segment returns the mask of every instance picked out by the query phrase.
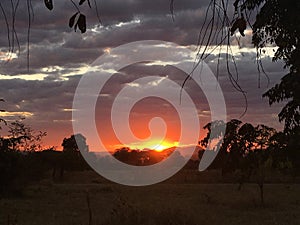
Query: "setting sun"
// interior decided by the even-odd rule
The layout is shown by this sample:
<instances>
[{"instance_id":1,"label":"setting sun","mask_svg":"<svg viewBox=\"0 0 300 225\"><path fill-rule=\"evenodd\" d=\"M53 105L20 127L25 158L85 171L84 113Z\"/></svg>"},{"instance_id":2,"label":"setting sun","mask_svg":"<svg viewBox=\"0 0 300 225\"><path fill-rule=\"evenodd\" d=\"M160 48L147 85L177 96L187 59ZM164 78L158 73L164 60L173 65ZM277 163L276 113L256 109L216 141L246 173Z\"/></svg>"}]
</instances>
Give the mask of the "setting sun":
<instances>
[{"instance_id":1,"label":"setting sun","mask_svg":"<svg viewBox=\"0 0 300 225\"><path fill-rule=\"evenodd\" d=\"M178 146L178 142L165 140L163 141L156 139L152 139L152 140L136 143L132 143L128 145L132 149L138 149L142 150L147 149L154 150L158 152L160 152L164 150L169 148Z\"/></svg>"},{"instance_id":2,"label":"setting sun","mask_svg":"<svg viewBox=\"0 0 300 225\"><path fill-rule=\"evenodd\" d=\"M178 144L178 142L171 143L166 141L162 141L164 142L157 144L150 147L150 149L152 149L156 151L160 152L164 150L172 147L176 147Z\"/></svg>"}]
</instances>

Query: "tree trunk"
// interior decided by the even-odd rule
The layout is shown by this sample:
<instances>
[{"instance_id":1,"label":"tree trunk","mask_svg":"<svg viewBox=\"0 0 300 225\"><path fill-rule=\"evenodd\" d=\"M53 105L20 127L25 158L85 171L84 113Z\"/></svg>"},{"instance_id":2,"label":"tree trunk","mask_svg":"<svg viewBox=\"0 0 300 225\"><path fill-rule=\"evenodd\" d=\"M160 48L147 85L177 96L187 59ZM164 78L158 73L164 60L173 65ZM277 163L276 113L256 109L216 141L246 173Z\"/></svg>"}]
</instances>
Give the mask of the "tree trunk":
<instances>
[{"instance_id":1,"label":"tree trunk","mask_svg":"<svg viewBox=\"0 0 300 225\"><path fill-rule=\"evenodd\" d=\"M56 166L57 165L53 166L52 175L52 179L55 180L56 174Z\"/></svg>"},{"instance_id":2,"label":"tree trunk","mask_svg":"<svg viewBox=\"0 0 300 225\"><path fill-rule=\"evenodd\" d=\"M89 215L89 220L88 225L92 225L92 212L90 202L89 192L87 190L86 195L86 197L88 209Z\"/></svg>"},{"instance_id":3,"label":"tree trunk","mask_svg":"<svg viewBox=\"0 0 300 225\"><path fill-rule=\"evenodd\" d=\"M259 186L260 191L261 205L264 205L264 183L260 183Z\"/></svg>"},{"instance_id":4,"label":"tree trunk","mask_svg":"<svg viewBox=\"0 0 300 225\"><path fill-rule=\"evenodd\" d=\"M237 190L240 191L242 190L243 182L239 182L239 184Z\"/></svg>"},{"instance_id":5,"label":"tree trunk","mask_svg":"<svg viewBox=\"0 0 300 225\"><path fill-rule=\"evenodd\" d=\"M62 180L63 179L64 171L64 166L61 166L60 171L60 179Z\"/></svg>"}]
</instances>

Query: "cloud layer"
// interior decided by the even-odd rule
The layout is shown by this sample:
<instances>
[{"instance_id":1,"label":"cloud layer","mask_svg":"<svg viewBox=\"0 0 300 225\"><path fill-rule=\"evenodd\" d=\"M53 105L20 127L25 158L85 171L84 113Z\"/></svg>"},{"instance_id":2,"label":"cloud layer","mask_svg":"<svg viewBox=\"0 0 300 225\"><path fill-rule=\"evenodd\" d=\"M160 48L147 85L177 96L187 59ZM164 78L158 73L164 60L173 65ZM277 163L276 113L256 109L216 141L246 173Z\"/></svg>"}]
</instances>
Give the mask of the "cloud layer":
<instances>
[{"instance_id":1,"label":"cloud layer","mask_svg":"<svg viewBox=\"0 0 300 225\"><path fill-rule=\"evenodd\" d=\"M98 24L98 19L94 10L95 6L90 10L85 4L80 8L88 17L88 29L86 34L76 33L68 27L68 19L77 11L70 1L54 1L54 10L51 12L45 8L43 1L33 0L34 20L31 25L30 44L30 67L28 72L27 64L26 49L28 22L28 15L25 1L21 1L16 14L16 23L15 28L20 44L20 55L14 55L9 62L5 62L8 47L7 30L1 28L0 35L0 58L1 62L0 73L0 97L7 101L1 106L12 114L2 115L9 119L13 119L22 112L28 117L27 122L37 129L48 131L48 136L45 142L50 145L60 145L62 139L72 133L71 117L73 96L79 80L91 63L101 55L110 51L110 49L125 43L142 40L161 40L173 42L194 49L197 42L199 30L203 23L209 0L201 1L194 0L176 1L175 6L175 21L174 23L169 11L169 2L158 0L151 1L145 0L123 0L97 1L102 24ZM262 59L268 78L263 74L259 75L256 62L256 53L251 47L251 36L250 32L246 37L240 40L242 48L236 46L231 54L235 57L239 73L238 81L242 88L247 94L248 108L247 113L241 120L256 124L263 123L278 128L283 127L278 122L277 115L280 109L280 105L270 108L266 99L262 99L262 94L280 80L285 72L281 63L273 63L268 55ZM149 65L141 63L128 68L111 79L107 90L106 97L115 94L125 86L130 85L134 86L134 80L146 75L172 75L172 79L182 85L185 75L170 66L162 65ZM224 93L227 106L228 118L239 118L244 112L246 105L244 96L234 89L227 72L226 55L225 51L218 62L219 55L216 53L207 58L206 62L217 76ZM199 106L199 117L203 126L210 118L209 108L203 94L193 82L188 82L185 88ZM11 25L10 1L0 2L7 11L7 16ZM153 104L150 108L152 113L162 110L161 106ZM109 111L110 104L109 100L102 110ZM0 22L2 27L6 27L3 15ZM15 37L15 50L18 50ZM234 45L236 40L232 38L232 42ZM12 40L12 32L9 39ZM219 61L219 69L216 68Z\"/></svg>"}]
</instances>

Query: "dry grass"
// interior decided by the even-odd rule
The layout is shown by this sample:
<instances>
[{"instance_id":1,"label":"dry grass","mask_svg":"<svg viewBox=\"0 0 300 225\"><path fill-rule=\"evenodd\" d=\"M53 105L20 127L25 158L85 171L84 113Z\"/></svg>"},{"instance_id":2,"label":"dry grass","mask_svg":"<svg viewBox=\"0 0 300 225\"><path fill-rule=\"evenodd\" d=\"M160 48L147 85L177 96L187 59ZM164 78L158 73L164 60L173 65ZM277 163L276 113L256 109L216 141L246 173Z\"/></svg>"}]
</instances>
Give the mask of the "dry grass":
<instances>
[{"instance_id":1,"label":"dry grass","mask_svg":"<svg viewBox=\"0 0 300 225\"><path fill-rule=\"evenodd\" d=\"M264 207L260 206L257 185L247 183L241 191L237 191L237 185L231 184L207 184L176 182L172 179L164 183L146 187L128 187L110 183L90 172L69 174L64 184L59 184L46 180L27 189L22 198L0 199L0 225L88 225L89 213L85 192L89 191L93 225L175 225L212 225L216 224L229 225L241 224L246 225L291 225L300 224L300 184L266 184L266 203Z\"/></svg>"}]
</instances>

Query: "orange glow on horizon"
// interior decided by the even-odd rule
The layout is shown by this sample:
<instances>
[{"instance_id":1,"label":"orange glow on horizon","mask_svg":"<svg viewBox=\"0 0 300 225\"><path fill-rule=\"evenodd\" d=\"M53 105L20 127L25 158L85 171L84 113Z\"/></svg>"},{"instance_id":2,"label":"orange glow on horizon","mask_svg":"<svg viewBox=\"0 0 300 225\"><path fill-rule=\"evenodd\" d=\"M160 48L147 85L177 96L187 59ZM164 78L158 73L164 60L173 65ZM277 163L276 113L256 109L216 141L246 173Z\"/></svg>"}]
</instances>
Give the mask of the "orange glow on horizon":
<instances>
[{"instance_id":1,"label":"orange glow on horizon","mask_svg":"<svg viewBox=\"0 0 300 225\"><path fill-rule=\"evenodd\" d=\"M137 149L142 150L146 149L150 150L154 150L158 152L160 152L169 148L176 147L178 146L178 142L175 142L166 140L162 141L155 139L144 142L142 142L137 144L137 143L130 144L129 147L132 149Z\"/></svg>"},{"instance_id":2,"label":"orange glow on horizon","mask_svg":"<svg viewBox=\"0 0 300 225\"><path fill-rule=\"evenodd\" d=\"M96 107L96 120L100 122L97 123L98 135L107 150L112 151L126 146L132 149L137 149L141 150L148 149L159 151L162 151L169 148L177 146L180 138L181 130L181 126L179 116L174 107L166 101L162 99L150 97L151 98L146 98L138 102L132 109L130 113L129 123L132 134L140 141L126 143L122 143L117 137L111 123L110 115L111 111L105 111L100 107ZM150 128L149 125L150 121L155 117L159 117L164 121L166 130L164 137L157 136L156 132L160 130L160 127L155 126ZM157 108L150 107L153 105L154 100Z\"/></svg>"},{"instance_id":3,"label":"orange glow on horizon","mask_svg":"<svg viewBox=\"0 0 300 225\"><path fill-rule=\"evenodd\" d=\"M158 152L161 152L169 148L176 147L178 146L178 142L171 143L166 141L163 141L162 143L155 146L153 146L150 148Z\"/></svg>"}]
</instances>

